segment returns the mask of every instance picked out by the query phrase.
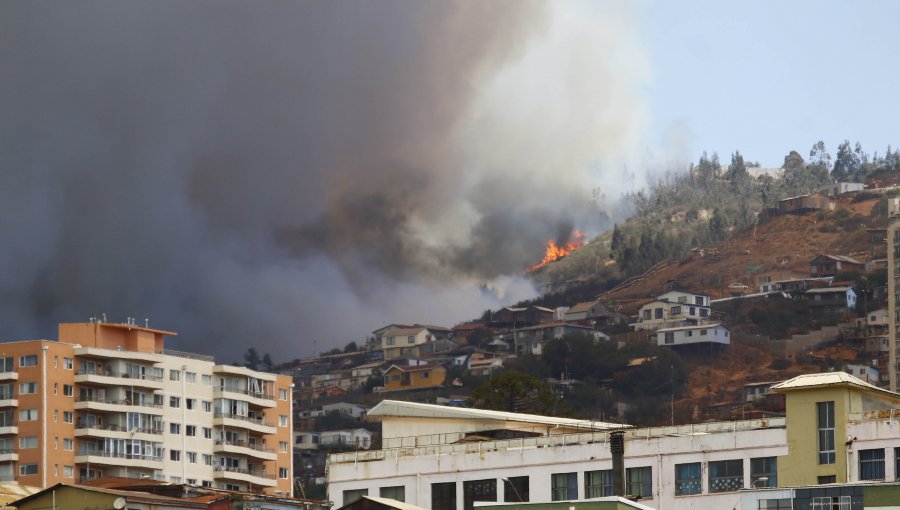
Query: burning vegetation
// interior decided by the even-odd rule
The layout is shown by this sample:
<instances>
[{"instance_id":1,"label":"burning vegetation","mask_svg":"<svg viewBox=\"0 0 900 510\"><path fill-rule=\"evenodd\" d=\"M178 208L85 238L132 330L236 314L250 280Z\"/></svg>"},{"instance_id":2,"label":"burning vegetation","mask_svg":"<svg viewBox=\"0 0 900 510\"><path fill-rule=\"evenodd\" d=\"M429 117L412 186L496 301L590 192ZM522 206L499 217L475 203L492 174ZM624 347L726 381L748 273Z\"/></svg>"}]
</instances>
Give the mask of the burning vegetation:
<instances>
[{"instance_id":1,"label":"burning vegetation","mask_svg":"<svg viewBox=\"0 0 900 510\"><path fill-rule=\"evenodd\" d=\"M530 267L527 271L532 273L549 263L560 259L584 245L585 239L585 234L578 230L573 230L568 240L563 244L558 244L553 240L547 241L544 257L540 262Z\"/></svg>"}]
</instances>

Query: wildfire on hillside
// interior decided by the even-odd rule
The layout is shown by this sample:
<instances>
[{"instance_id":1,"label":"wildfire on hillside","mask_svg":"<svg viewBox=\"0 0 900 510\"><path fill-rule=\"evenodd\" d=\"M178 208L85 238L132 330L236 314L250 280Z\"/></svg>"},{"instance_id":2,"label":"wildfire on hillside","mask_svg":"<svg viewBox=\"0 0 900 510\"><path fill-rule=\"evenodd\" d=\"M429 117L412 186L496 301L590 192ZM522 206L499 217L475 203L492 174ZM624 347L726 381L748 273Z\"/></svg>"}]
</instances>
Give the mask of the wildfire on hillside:
<instances>
[{"instance_id":1,"label":"wildfire on hillside","mask_svg":"<svg viewBox=\"0 0 900 510\"><path fill-rule=\"evenodd\" d=\"M565 244L559 245L553 240L547 241L544 258L539 263L532 266L526 271L533 272L551 262L558 260L584 245L585 237L584 233L578 230L574 230Z\"/></svg>"}]
</instances>

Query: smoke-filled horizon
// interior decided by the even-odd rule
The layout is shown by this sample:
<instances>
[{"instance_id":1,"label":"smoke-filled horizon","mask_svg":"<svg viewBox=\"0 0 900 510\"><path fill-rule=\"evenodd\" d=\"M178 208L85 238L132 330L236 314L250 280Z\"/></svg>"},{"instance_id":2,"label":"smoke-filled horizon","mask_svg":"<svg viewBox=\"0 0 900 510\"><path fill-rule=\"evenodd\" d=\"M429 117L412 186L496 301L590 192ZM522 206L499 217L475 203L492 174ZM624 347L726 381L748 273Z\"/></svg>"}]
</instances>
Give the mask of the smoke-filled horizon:
<instances>
[{"instance_id":1,"label":"smoke-filled horizon","mask_svg":"<svg viewBox=\"0 0 900 510\"><path fill-rule=\"evenodd\" d=\"M591 195L596 187L611 197L626 186L612 173L632 150L644 116L637 90L647 71L630 33L631 15L623 4L611 3L602 17L586 17L561 4L513 0L492 2L81 2L65 4L8 1L0 5L0 141L0 233L3 237L0 316L4 340L56 337L56 323L83 321L103 313L118 323L129 317L180 333L172 347L236 359L251 345L281 361L364 340L366 333L392 322L452 324L535 293L521 272L541 258L546 240L566 241L574 227L598 234L608 220Z\"/></svg>"}]
</instances>

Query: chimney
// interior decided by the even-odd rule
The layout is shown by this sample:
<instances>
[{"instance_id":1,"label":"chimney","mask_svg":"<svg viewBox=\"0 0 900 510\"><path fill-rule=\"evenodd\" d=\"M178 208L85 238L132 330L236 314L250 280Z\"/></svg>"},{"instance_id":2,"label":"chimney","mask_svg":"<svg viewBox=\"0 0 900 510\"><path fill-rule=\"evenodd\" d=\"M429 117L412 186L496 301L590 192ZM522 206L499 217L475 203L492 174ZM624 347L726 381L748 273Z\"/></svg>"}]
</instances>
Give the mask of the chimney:
<instances>
[{"instance_id":1,"label":"chimney","mask_svg":"<svg viewBox=\"0 0 900 510\"><path fill-rule=\"evenodd\" d=\"M610 433L610 449L612 456L612 475L613 495L622 497L625 496L624 465L624 453L625 449L624 438L624 431L618 430Z\"/></svg>"}]
</instances>

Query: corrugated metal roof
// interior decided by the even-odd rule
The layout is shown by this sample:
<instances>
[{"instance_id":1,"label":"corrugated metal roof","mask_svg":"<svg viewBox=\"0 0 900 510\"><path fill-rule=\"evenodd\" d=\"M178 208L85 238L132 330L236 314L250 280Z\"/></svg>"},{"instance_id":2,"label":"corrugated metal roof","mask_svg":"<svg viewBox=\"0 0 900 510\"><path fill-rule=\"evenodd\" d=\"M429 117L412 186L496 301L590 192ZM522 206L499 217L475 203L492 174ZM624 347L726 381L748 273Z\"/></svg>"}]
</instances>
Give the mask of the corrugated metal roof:
<instances>
[{"instance_id":1,"label":"corrugated metal roof","mask_svg":"<svg viewBox=\"0 0 900 510\"><path fill-rule=\"evenodd\" d=\"M852 386L867 390L885 393L894 397L900 399L900 394L896 393L880 388L855 377L845 372L825 372L827 373L809 374L800 375L772 387L771 389L775 391L787 391L799 389L806 389L825 386L845 385Z\"/></svg>"},{"instance_id":2,"label":"corrugated metal roof","mask_svg":"<svg viewBox=\"0 0 900 510\"><path fill-rule=\"evenodd\" d=\"M805 292L808 294L817 294L836 293L841 292L845 293L853 288L851 287L841 286L843 287L826 287L810 289Z\"/></svg>"},{"instance_id":3,"label":"corrugated metal roof","mask_svg":"<svg viewBox=\"0 0 900 510\"><path fill-rule=\"evenodd\" d=\"M368 416L418 417L427 418L470 419L509 421L532 423L547 425L558 425L586 429L617 429L630 426L626 425L584 420L499 411L445 406L392 400L383 400L369 411Z\"/></svg>"},{"instance_id":4,"label":"corrugated metal roof","mask_svg":"<svg viewBox=\"0 0 900 510\"><path fill-rule=\"evenodd\" d=\"M0 483L0 505L4 506L23 498L41 491L40 488L7 483Z\"/></svg>"}]
</instances>

